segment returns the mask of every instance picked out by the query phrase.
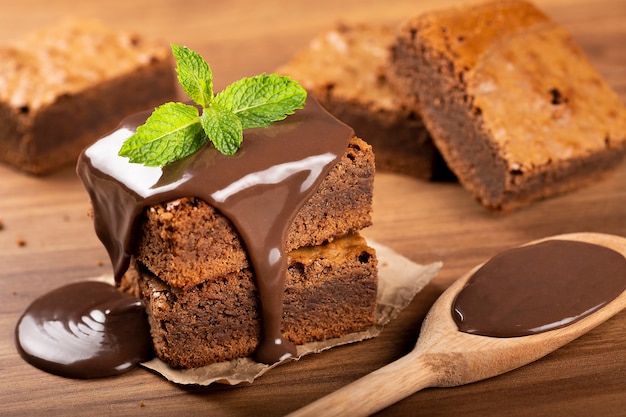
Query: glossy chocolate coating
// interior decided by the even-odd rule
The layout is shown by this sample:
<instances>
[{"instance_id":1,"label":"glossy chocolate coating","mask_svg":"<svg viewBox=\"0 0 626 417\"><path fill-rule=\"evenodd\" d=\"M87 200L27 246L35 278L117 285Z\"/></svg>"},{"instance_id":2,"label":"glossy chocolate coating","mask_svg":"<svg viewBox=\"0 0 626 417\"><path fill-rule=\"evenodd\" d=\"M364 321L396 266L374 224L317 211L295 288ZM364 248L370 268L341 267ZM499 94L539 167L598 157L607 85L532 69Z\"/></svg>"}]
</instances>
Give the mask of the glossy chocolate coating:
<instances>
[{"instance_id":1,"label":"glossy chocolate coating","mask_svg":"<svg viewBox=\"0 0 626 417\"><path fill-rule=\"evenodd\" d=\"M626 258L621 254L606 247L584 242L561 240L549 240L544 242L505 251L495 256L476 271L454 301L452 314L460 330L467 333L496 337L509 337L524 336L547 331L566 326L587 316L613 300L626 289Z\"/></svg>"}]
</instances>

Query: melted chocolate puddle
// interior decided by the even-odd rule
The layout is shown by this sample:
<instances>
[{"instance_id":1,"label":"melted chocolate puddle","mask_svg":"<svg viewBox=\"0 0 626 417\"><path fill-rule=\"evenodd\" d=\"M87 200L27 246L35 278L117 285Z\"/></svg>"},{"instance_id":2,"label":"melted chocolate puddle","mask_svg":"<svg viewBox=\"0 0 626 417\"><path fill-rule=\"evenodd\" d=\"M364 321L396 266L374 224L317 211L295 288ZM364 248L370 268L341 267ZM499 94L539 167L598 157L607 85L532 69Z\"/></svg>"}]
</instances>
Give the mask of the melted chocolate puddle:
<instances>
[{"instance_id":1,"label":"melted chocolate puddle","mask_svg":"<svg viewBox=\"0 0 626 417\"><path fill-rule=\"evenodd\" d=\"M107 249L114 267L115 278L119 281L127 269L133 249L135 229L140 215L147 206L184 197L197 197L214 206L235 225L245 245L253 268L260 297L262 321L262 340L255 357L259 362L272 363L295 353L295 347L283 338L281 332L283 287L286 273L285 244L289 227L299 209L312 195L328 172L341 158L353 133L352 129L338 121L324 110L314 99L308 98L305 108L283 120L266 128L246 130L243 145L235 156L224 156L209 145L190 157L161 168L132 164L117 154L122 144L148 116L148 112L129 117L118 129L85 150L78 161L77 172L89 192L93 207L96 233Z\"/></svg>"},{"instance_id":2,"label":"melted chocolate puddle","mask_svg":"<svg viewBox=\"0 0 626 417\"><path fill-rule=\"evenodd\" d=\"M26 361L43 370L57 375L74 378L95 378L120 374L153 357L152 341L145 311L141 301L119 291L113 286L100 282L87 281L60 288L42 296L32 303L19 320L15 330L16 343L19 353Z\"/></svg>"},{"instance_id":3,"label":"melted chocolate puddle","mask_svg":"<svg viewBox=\"0 0 626 417\"><path fill-rule=\"evenodd\" d=\"M459 330L468 333L494 337L511 337L524 336L547 331L566 326L588 316L613 300L626 289L626 258L618 252L603 246L583 242L560 240L551 240L541 243L505 251L495 256L476 271L459 294L452 306L452 313Z\"/></svg>"}]
</instances>

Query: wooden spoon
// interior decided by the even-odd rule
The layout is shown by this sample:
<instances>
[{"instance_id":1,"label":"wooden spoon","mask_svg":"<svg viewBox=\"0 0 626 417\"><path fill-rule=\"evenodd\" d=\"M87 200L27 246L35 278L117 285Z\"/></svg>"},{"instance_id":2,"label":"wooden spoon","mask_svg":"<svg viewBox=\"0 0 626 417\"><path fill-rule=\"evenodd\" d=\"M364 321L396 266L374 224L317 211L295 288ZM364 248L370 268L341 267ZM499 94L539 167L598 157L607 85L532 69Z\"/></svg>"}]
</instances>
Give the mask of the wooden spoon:
<instances>
[{"instance_id":1,"label":"wooden spoon","mask_svg":"<svg viewBox=\"0 0 626 417\"><path fill-rule=\"evenodd\" d=\"M509 338L498 338L468 334L458 330L451 313L451 307L457 295L478 266L451 285L434 304L424 321L417 344L412 352L394 362L292 413L290 417L349 416L365 416L370 415L424 388L431 387L453 387L496 376L535 361L591 330L616 314L626 307L626 291L602 308L590 315L565 327L528 336ZM536 243L550 239L573 240L597 244L610 248L626 256L626 239L616 236L591 233L576 233L556 236L531 243Z\"/></svg>"}]
</instances>

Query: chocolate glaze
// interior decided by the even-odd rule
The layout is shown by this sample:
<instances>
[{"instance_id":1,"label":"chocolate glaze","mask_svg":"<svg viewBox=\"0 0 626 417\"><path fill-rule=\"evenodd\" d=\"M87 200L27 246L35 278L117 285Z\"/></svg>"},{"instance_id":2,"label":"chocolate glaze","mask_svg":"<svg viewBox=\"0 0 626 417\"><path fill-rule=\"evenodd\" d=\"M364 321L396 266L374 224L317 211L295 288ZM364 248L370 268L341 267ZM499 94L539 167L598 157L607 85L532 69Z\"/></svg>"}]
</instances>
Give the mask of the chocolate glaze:
<instances>
[{"instance_id":1,"label":"chocolate glaze","mask_svg":"<svg viewBox=\"0 0 626 417\"><path fill-rule=\"evenodd\" d=\"M583 318L604 306L626 290L626 259L622 254L603 246L583 242L560 240L551 240L503 252L495 256L476 271L454 301L452 314L460 330L467 333L496 337L515 337L539 333L566 326Z\"/></svg>"},{"instance_id":2,"label":"chocolate glaze","mask_svg":"<svg viewBox=\"0 0 626 417\"><path fill-rule=\"evenodd\" d=\"M154 356L148 323L145 311L141 301L117 290L114 286L100 282L87 281L60 288L44 295L33 302L19 320L15 330L16 345L21 356L28 362L45 371L62 376L76 378L92 378L117 375Z\"/></svg>"},{"instance_id":3,"label":"chocolate glaze","mask_svg":"<svg viewBox=\"0 0 626 417\"><path fill-rule=\"evenodd\" d=\"M256 359L265 363L273 363L286 356L295 354L295 347L283 338L281 332L283 287L286 273L285 245L288 229L300 207L309 199L328 172L341 158L353 133L352 129L338 121L324 110L314 99L308 98L304 109L269 127L245 130L242 148L233 156L223 156L211 146L205 146L200 152L161 168L132 164L117 154L122 144L150 114L144 113L133 116L124 121L119 128L84 151L79 159L77 170L90 195L93 206L96 233L109 251L117 281L125 274L133 250L134 232L139 216L147 206L186 197L197 197L214 206L234 224L244 242L254 270L261 303L262 329L261 343L256 352Z\"/></svg>"}]
</instances>

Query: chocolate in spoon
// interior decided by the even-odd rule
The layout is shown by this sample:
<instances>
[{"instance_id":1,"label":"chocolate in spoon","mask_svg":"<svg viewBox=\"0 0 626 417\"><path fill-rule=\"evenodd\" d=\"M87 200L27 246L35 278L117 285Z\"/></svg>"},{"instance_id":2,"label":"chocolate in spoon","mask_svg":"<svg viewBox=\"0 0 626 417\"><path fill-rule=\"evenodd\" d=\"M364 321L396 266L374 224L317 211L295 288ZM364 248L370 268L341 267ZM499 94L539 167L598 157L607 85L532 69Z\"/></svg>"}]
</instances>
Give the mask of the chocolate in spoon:
<instances>
[{"instance_id":1,"label":"chocolate in spoon","mask_svg":"<svg viewBox=\"0 0 626 417\"><path fill-rule=\"evenodd\" d=\"M363 416L370 415L422 389L429 387L452 387L474 382L502 374L537 360L591 330L616 314L626 307L626 293L624 286L626 275L623 268L619 277L611 277L622 283L614 287L620 288L612 299L580 316L540 331L515 337L497 337L473 334L458 329L461 325L456 307L457 296L465 289L468 282L483 265L472 270L450 286L434 304L424 321L418 341L413 351L396 361L292 413L290 417L319 416ZM530 243L535 244L552 241L582 242L610 249L618 254L618 262L623 262L626 255L626 239L616 236L591 233L577 233L557 236ZM596 281L597 276L588 276L587 279ZM604 271L585 271L594 274ZM598 286L593 282L591 287Z\"/></svg>"}]
</instances>

